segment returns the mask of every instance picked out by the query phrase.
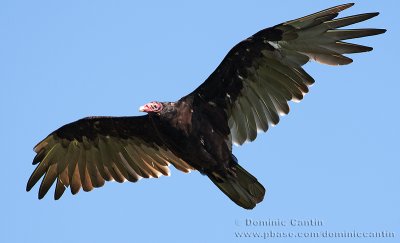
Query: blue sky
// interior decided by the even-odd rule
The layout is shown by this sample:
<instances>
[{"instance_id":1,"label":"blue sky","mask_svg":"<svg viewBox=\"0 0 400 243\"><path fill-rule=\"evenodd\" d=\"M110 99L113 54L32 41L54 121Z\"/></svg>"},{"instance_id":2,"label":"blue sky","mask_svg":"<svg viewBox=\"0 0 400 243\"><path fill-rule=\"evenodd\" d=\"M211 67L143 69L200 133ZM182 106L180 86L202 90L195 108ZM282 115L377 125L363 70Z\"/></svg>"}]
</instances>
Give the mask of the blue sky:
<instances>
[{"instance_id":1,"label":"blue sky","mask_svg":"<svg viewBox=\"0 0 400 243\"><path fill-rule=\"evenodd\" d=\"M64 124L89 115L139 115L138 106L153 100L175 100L188 93L206 79L233 45L261 29L345 2L341 1L215 1L142 1L22 1L3 0L0 4L0 68L1 150L2 156L0 242L176 242L261 242L258 238L237 238L234 232L371 232L382 231L395 232L396 238L368 239L368 242L397 242L400 227L399 124L398 95L400 87L398 77L399 38L398 1L356 1L356 5L342 14L346 15L379 11L381 16L356 26L386 28L388 32L384 35L357 40L356 43L373 46L375 50L369 53L353 55L355 62L349 66L333 67L310 63L305 68L317 81L301 104L291 104L291 113L266 134L261 134L255 142L236 148L234 152L243 166L258 178L268 191L264 201L251 212L236 206L207 179L196 172L186 175L172 168L172 177L144 180L137 183L108 183L103 188L73 196L67 191L61 200L53 201L51 194L39 201L36 187L29 193L25 192L26 182L34 168L31 164L34 154L32 147L49 133ZM246 219L258 221L278 220L286 222L287 226L246 226ZM320 220L324 225L315 227L290 226L290 220ZM319 238L317 242L362 242L363 238ZM274 242L305 242L310 238L270 238Z\"/></svg>"}]
</instances>

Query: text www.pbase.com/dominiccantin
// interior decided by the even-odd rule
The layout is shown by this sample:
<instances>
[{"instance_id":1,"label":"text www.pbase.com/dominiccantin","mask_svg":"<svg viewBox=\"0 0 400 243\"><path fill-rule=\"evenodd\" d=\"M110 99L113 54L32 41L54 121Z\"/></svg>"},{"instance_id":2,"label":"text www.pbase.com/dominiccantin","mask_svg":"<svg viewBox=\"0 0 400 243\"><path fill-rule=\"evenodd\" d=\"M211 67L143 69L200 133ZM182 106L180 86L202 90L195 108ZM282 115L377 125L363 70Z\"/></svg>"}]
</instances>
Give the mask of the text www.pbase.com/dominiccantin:
<instances>
[{"instance_id":1,"label":"text www.pbase.com/dominiccantin","mask_svg":"<svg viewBox=\"0 0 400 243\"><path fill-rule=\"evenodd\" d=\"M235 232L234 234L236 238L248 238L246 239L253 238L263 239L276 238L395 238L395 232L383 231L370 232L354 231L340 231L336 232L327 230L319 232L295 232L275 231L269 230L271 231L257 232Z\"/></svg>"}]
</instances>

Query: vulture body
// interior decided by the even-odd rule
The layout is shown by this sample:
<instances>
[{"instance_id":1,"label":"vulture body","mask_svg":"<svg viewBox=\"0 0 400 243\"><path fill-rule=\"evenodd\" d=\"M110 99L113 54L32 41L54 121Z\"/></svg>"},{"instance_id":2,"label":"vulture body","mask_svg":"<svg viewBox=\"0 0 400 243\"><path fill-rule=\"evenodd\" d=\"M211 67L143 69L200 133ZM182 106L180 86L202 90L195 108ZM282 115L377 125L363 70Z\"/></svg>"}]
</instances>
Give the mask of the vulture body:
<instances>
[{"instance_id":1,"label":"vulture body","mask_svg":"<svg viewBox=\"0 0 400 243\"><path fill-rule=\"evenodd\" d=\"M34 147L36 154L32 164L38 164L27 184L27 192L43 177L39 190L39 198L42 199L56 180L54 199L59 199L68 186L75 195L82 187L85 192L103 186L106 181L135 182L142 178L154 178L170 174L168 166L171 164L179 170L186 172L197 170L210 178L212 182L234 202L243 208L251 209L264 199L265 190L255 177L241 167L232 152L232 143L240 145L247 141L253 141L259 131L267 131L269 127L279 122L279 116L289 113L288 101L300 101L314 80L302 69L302 65L311 60L330 65L346 65L353 61L342 54L369 52L373 48L344 42L342 40L380 34L386 31L382 29L337 29L375 17L379 13L369 13L340 18L336 18L339 12L352 6L354 4L344 4L262 30L233 47L210 77L194 91L176 102L151 102L139 108L148 115L133 117L88 117L63 126L49 135Z\"/></svg>"}]
</instances>

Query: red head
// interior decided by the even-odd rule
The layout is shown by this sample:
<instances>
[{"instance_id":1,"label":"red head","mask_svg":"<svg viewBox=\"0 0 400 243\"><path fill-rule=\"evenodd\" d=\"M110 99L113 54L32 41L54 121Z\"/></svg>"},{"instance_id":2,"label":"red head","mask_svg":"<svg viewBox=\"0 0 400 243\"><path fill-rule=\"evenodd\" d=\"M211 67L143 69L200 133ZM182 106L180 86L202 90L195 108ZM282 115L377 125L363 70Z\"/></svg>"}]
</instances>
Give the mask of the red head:
<instances>
[{"instance_id":1,"label":"red head","mask_svg":"<svg viewBox=\"0 0 400 243\"><path fill-rule=\"evenodd\" d=\"M143 112L152 113L150 112L156 113L160 112L163 108L163 105L159 102L154 101L149 103L148 103L144 105L139 108L139 111Z\"/></svg>"}]
</instances>

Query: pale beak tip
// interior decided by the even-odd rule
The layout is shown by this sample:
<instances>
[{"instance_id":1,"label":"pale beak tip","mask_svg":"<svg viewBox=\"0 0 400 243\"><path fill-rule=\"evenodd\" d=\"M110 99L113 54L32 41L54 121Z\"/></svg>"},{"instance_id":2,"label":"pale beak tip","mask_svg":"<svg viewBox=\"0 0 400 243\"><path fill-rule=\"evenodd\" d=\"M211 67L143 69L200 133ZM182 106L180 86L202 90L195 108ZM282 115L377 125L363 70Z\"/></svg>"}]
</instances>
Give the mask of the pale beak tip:
<instances>
[{"instance_id":1,"label":"pale beak tip","mask_svg":"<svg viewBox=\"0 0 400 243\"><path fill-rule=\"evenodd\" d=\"M140 112L144 112L145 109L144 106L140 106L139 109Z\"/></svg>"}]
</instances>

